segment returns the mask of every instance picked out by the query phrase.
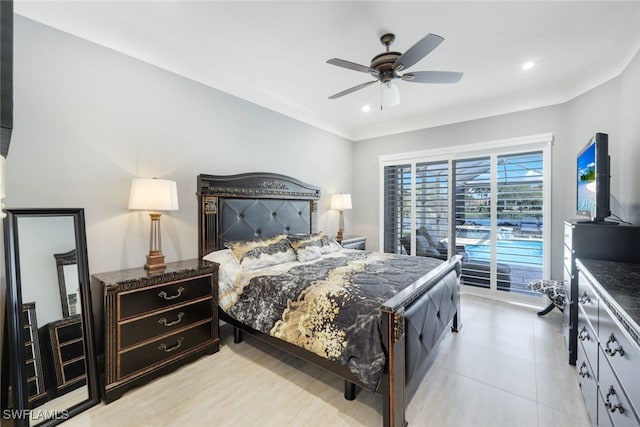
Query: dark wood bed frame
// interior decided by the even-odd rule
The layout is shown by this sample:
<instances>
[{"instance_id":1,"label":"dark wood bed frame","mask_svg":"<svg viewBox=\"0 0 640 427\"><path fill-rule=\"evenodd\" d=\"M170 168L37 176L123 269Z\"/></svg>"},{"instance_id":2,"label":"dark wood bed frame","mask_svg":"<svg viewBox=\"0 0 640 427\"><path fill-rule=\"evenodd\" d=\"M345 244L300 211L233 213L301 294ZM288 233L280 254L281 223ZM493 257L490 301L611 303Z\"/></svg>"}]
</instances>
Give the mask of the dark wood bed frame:
<instances>
[{"instance_id":1,"label":"dark wood bed frame","mask_svg":"<svg viewBox=\"0 0 640 427\"><path fill-rule=\"evenodd\" d=\"M376 392L383 397L383 424L390 427L407 425L405 414L406 406L435 358L436 349L449 330L458 331L461 326L459 296L460 257L454 256L381 305L383 340L387 361L382 381ZM317 232L317 209L320 192L318 188L287 176L270 173L249 173L229 176L199 175L197 179L199 214L199 257L223 248L226 241L265 237L280 234L311 233ZM291 344L243 325L220 310L220 318L234 326L236 343L241 340L242 330L276 347L325 369L345 379L345 397L350 400L354 399L356 386L366 388L346 367Z\"/></svg>"}]
</instances>

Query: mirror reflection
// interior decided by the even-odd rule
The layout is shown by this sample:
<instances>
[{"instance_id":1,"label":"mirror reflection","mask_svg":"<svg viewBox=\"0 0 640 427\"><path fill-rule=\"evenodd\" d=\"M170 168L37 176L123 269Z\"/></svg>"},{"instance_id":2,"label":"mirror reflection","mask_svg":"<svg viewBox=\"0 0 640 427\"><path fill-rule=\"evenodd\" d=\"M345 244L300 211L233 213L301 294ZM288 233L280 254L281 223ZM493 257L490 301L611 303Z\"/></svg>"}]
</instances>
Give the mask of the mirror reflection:
<instances>
[{"instance_id":1,"label":"mirror reflection","mask_svg":"<svg viewBox=\"0 0 640 427\"><path fill-rule=\"evenodd\" d=\"M12 406L19 409L29 409L29 416L21 425L54 424L67 418L75 409L86 405L87 401L97 401L97 397L89 388L87 381L88 362L85 338L87 328L83 327L87 317L83 320L82 294L89 287L82 275L87 274L86 259L78 259L78 253L86 254L86 246L78 248L78 242L84 242L84 235L79 239L75 230L84 231L84 226L78 228L76 221L83 220L81 214L60 214L35 212L31 210L29 214L12 214L13 230L4 238L13 239L15 253L6 255L14 257L16 264L14 286L20 289L21 301L16 307L22 307L22 313L17 313L21 318L23 329L22 343L24 350L24 367L12 366L12 373L18 372L23 378L27 388L21 395L27 402L22 403L19 395ZM22 364L21 358L14 357L17 363ZM20 385L14 382L13 386L20 390ZM79 261L84 263L84 268L79 266Z\"/></svg>"}]
</instances>

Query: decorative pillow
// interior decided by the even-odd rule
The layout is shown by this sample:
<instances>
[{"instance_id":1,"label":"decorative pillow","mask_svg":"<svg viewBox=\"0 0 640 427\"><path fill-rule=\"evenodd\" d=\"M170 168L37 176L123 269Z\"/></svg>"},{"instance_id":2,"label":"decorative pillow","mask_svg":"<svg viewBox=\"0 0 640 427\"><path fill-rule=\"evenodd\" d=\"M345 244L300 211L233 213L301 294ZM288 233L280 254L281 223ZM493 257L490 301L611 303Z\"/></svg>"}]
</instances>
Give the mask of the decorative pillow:
<instances>
[{"instance_id":1,"label":"decorative pillow","mask_svg":"<svg viewBox=\"0 0 640 427\"><path fill-rule=\"evenodd\" d=\"M321 240L321 244L320 248L322 253L329 253L338 251L343 248L334 240L330 238L325 232L320 232L311 235L312 237L317 236Z\"/></svg>"},{"instance_id":2,"label":"decorative pillow","mask_svg":"<svg viewBox=\"0 0 640 427\"><path fill-rule=\"evenodd\" d=\"M233 255L243 269L253 270L296 260L296 255L286 235L278 235L273 237L244 241L227 242L226 246L232 251Z\"/></svg>"},{"instance_id":3,"label":"decorative pillow","mask_svg":"<svg viewBox=\"0 0 640 427\"><path fill-rule=\"evenodd\" d=\"M204 260L211 261L219 264L218 276L219 280L219 294L222 295L229 291L233 291L233 286L237 278L241 271L241 268L230 249L225 249L212 252L203 257Z\"/></svg>"},{"instance_id":4,"label":"decorative pillow","mask_svg":"<svg viewBox=\"0 0 640 427\"><path fill-rule=\"evenodd\" d=\"M319 232L309 235L292 235L288 236L292 246L298 255L298 259L302 261L300 254L298 252L300 247L306 252L311 252L308 254L303 254L302 257L307 261L317 258L317 253L316 249L308 249L311 248L319 248L320 254L331 253L340 250L341 246L334 240L328 237L325 232Z\"/></svg>"},{"instance_id":5,"label":"decorative pillow","mask_svg":"<svg viewBox=\"0 0 640 427\"><path fill-rule=\"evenodd\" d=\"M315 259L320 258L322 254L321 250L322 242L320 238L306 235L293 235L288 237L289 241L295 252L298 260L302 262L311 261Z\"/></svg>"}]
</instances>

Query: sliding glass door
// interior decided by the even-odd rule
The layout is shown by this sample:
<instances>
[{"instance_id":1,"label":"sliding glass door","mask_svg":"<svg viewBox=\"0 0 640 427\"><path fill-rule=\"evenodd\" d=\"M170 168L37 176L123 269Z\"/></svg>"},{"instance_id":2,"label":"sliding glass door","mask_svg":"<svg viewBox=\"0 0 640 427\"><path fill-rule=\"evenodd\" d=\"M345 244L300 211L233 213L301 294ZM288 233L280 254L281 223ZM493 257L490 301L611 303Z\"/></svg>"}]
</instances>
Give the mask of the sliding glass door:
<instances>
[{"instance_id":1,"label":"sliding glass door","mask_svg":"<svg viewBox=\"0 0 640 427\"><path fill-rule=\"evenodd\" d=\"M461 283L474 288L485 288L495 293L532 294L526 287L532 280L545 278L545 212L551 212L545 201L550 199L544 177L546 153L544 148L536 150L495 150L487 155L456 153L440 155L441 159L416 156L399 164L381 159L381 171L384 177L382 190L384 218L382 234L384 251L445 259L457 254L463 257Z\"/></svg>"}]
</instances>

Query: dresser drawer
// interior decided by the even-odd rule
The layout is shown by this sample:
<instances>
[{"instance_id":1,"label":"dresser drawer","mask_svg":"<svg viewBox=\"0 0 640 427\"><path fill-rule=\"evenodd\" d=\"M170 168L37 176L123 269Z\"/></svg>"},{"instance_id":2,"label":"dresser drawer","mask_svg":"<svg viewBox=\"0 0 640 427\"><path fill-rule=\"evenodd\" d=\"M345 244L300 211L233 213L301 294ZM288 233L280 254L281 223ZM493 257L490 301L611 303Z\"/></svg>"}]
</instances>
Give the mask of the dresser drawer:
<instances>
[{"instance_id":1,"label":"dresser drawer","mask_svg":"<svg viewBox=\"0 0 640 427\"><path fill-rule=\"evenodd\" d=\"M58 326L54 329L57 336L57 342L62 343L82 337L82 329L81 322L78 316L78 320L63 326Z\"/></svg>"},{"instance_id":2,"label":"dresser drawer","mask_svg":"<svg viewBox=\"0 0 640 427\"><path fill-rule=\"evenodd\" d=\"M212 322L208 321L192 327L158 339L142 346L125 351L120 354L119 373L118 377L122 378L161 363L177 357L191 349L212 340Z\"/></svg>"},{"instance_id":3,"label":"dresser drawer","mask_svg":"<svg viewBox=\"0 0 640 427\"><path fill-rule=\"evenodd\" d=\"M605 406L605 402L603 397L601 393L599 388L598 391L598 427L615 427L609 415L609 410Z\"/></svg>"},{"instance_id":4,"label":"dresser drawer","mask_svg":"<svg viewBox=\"0 0 640 427\"><path fill-rule=\"evenodd\" d=\"M564 241L565 245L569 247L570 250L572 248L573 234L573 227L570 223L565 223L564 226Z\"/></svg>"},{"instance_id":5,"label":"dresser drawer","mask_svg":"<svg viewBox=\"0 0 640 427\"><path fill-rule=\"evenodd\" d=\"M163 309L211 294L212 288L210 275L206 275L168 284L163 284L143 289L120 293L118 296L120 309L118 319L124 319L156 310Z\"/></svg>"},{"instance_id":6,"label":"dresser drawer","mask_svg":"<svg viewBox=\"0 0 640 427\"><path fill-rule=\"evenodd\" d=\"M580 271L579 275L577 304L579 308L583 310L587 320L591 325L594 331L598 334L598 310L599 298L592 288L588 279Z\"/></svg>"},{"instance_id":7,"label":"dresser drawer","mask_svg":"<svg viewBox=\"0 0 640 427\"><path fill-rule=\"evenodd\" d=\"M565 244L564 248L563 263L565 270L569 272L570 276L574 266L573 265L573 254L571 248Z\"/></svg>"},{"instance_id":8,"label":"dresser drawer","mask_svg":"<svg viewBox=\"0 0 640 427\"><path fill-rule=\"evenodd\" d=\"M587 407L592 424L596 425L597 413L597 383L596 372L592 367L589 360L587 360L584 349L581 343L577 343L577 348L576 371L577 376L577 380ZM597 363L597 359L591 362Z\"/></svg>"},{"instance_id":9,"label":"dresser drawer","mask_svg":"<svg viewBox=\"0 0 640 427\"><path fill-rule=\"evenodd\" d=\"M624 332L605 304L601 304L599 334L600 345L602 349L604 356L617 375L631 402L634 402L636 412L640 413L640 351L638 347L625 330Z\"/></svg>"},{"instance_id":10,"label":"dresser drawer","mask_svg":"<svg viewBox=\"0 0 640 427\"><path fill-rule=\"evenodd\" d=\"M65 364L62 368L63 377L60 382L59 386L75 381L85 378L85 363L84 358Z\"/></svg>"},{"instance_id":11,"label":"dresser drawer","mask_svg":"<svg viewBox=\"0 0 640 427\"><path fill-rule=\"evenodd\" d=\"M588 322L586 320L585 314L581 307L578 311L578 317L577 340L582 344L586 357L593 366L597 367L598 347L597 333L593 329L592 325Z\"/></svg>"},{"instance_id":12,"label":"dresser drawer","mask_svg":"<svg viewBox=\"0 0 640 427\"><path fill-rule=\"evenodd\" d=\"M128 347L156 337L170 333L176 330L185 328L191 324L204 320L212 321L213 313L212 297L211 296L202 301L184 305L172 309L158 312L154 312L150 315L125 322L119 324L120 335L120 349L125 349Z\"/></svg>"},{"instance_id":13,"label":"dresser drawer","mask_svg":"<svg viewBox=\"0 0 640 427\"><path fill-rule=\"evenodd\" d=\"M613 424L618 427L637 427L640 423L637 419L628 397L618 379L614 374L610 364L601 348L600 353L599 375L600 397L603 399L604 405L607 410ZM627 378L621 377L626 382Z\"/></svg>"},{"instance_id":14,"label":"dresser drawer","mask_svg":"<svg viewBox=\"0 0 640 427\"><path fill-rule=\"evenodd\" d=\"M83 340L76 340L71 342L62 344L59 348L60 356L61 361L64 362L78 358L83 357L84 355L84 347Z\"/></svg>"}]
</instances>

